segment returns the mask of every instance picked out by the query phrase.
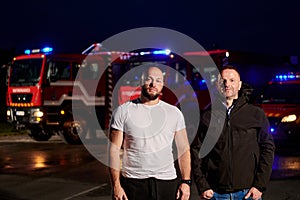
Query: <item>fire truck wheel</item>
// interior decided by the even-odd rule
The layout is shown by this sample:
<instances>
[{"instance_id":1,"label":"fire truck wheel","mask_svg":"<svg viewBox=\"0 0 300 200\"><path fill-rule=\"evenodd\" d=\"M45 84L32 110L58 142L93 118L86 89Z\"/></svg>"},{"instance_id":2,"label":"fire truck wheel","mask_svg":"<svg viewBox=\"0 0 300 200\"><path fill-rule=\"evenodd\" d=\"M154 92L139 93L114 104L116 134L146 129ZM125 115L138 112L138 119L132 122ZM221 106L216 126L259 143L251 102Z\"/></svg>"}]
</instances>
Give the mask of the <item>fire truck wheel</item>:
<instances>
[{"instance_id":1,"label":"fire truck wheel","mask_svg":"<svg viewBox=\"0 0 300 200\"><path fill-rule=\"evenodd\" d=\"M30 137L37 141L48 141L51 137L53 134L52 132L48 131L47 131L42 127L38 126L34 126L30 128L30 132L28 133Z\"/></svg>"},{"instance_id":2,"label":"fire truck wheel","mask_svg":"<svg viewBox=\"0 0 300 200\"><path fill-rule=\"evenodd\" d=\"M64 124L63 131L60 132L60 136L63 141L68 144L82 144L81 138L85 138L87 133L87 129L86 122L83 120L79 120L81 121L66 121Z\"/></svg>"}]
</instances>

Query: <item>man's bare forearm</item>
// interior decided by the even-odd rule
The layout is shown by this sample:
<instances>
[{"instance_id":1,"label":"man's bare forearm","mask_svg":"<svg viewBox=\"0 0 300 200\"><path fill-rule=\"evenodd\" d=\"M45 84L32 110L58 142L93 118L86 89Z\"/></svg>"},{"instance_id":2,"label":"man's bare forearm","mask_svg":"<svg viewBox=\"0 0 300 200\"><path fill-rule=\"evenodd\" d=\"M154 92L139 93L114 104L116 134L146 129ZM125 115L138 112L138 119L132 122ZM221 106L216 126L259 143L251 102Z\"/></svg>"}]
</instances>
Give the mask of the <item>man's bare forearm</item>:
<instances>
[{"instance_id":1,"label":"man's bare forearm","mask_svg":"<svg viewBox=\"0 0 300 200\"><path fill-rule=\"evenodd\" d=\"M109 148L109 171L113 187L118 186L120 186L120 165L121 161L120 156L120 152L122 141L123 135L121 131L113 130L110 133L110 138L111 142Z\"/></svg>"},{"instance_id":2,"label":"man's bare forearm","mask_svg":"<svg viewBox=\"0 0 300 200\"><path fill-rule=\"evenodd\" d=\"M178 160L179 166L181 173L182 179L189 180L191 177L191 163L190 148L187 136L186 129L184 129L175 133L175 139L178 152Z\"/></svg>"},{"instance_id":3,"label":"man's bare forearm","mask_svg":"<svg viewBox=\"0 0 300 200\"><path fill-rule=\"evenodd\" d=\"M189 180L191 177L191 160L190 153L189 149L185 151L178 159L179 166L181 173L182 179Z\"/></svg>"},{"instance_id":4,"label":"man's bare forearm","mask_svg":"<svg viewBox=\"0 0 300 200\"><path fill-rule=\"evenodd\" d=\"M120 186L120 170L115 170L117 169L110 168L109 170L111 182L113 187L118 186Z\"/></svg>"}]
</instances>

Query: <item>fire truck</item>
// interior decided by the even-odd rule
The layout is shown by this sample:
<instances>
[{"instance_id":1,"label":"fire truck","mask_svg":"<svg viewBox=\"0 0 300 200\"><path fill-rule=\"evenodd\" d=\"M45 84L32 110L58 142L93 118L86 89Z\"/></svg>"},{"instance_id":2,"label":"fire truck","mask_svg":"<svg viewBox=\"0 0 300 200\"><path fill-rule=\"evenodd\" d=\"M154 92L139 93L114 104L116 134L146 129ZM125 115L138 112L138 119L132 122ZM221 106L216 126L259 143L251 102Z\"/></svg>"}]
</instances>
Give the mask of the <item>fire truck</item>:
<instances>
[{"instance_id":1,"label":"fire truck","mask_svg":"<svg viewBox=\"0 0 300 200\"><path fill-rule=\"evenodd\" d=\"M80 87L82 91L83 96L77 98L90 108L95 106L104 107L103 98L90 94L88 89L83 87L82 84L73 83L86 55L78 54L56 54L51 47L46 47L41 49L26 50L24 55L21 55L14 58L12 64L9 68L8 79L8 84L6 101L7 105L7 118L8 122L15 123L17 129L25 128L29 131L29 135L34 139L38 141L45 141L55 134L60 134L64 141L71 144L80 143L79 133L85 131L84 125L78 122L73 120L72 114L73 86ZM86 81L91 82L87 74L85 69L82 76L82 82Z\"/></svg>"},{"instance_id":2,"label":"fire truck","mask_svg":"<svg viewBox=\"0 0 300 200\"><path fill-rule=\"evenodd\" d=\"M46 141L53 135L58 134L67 144L80 144L82 139L87 137L92 138L97 137L97 127L90 122L94 111L102 130L107 129L112 111L117 106L140 95L141 72L135 69L144 64L155 63L166 66L166 86L163 90L162 99L180 108L182 104L196 98L198 101L196 106L191 104L190 117L197 106L200 110L209 103L210 97L207 87L209 83L203 79L202 74L207 72L212 83L216 78L216 70L211 66L198 63L203 71L199 72L196 67L182 57L167 49L141 49L130 52L108 51L103 49L100 43L95 43L80 54L59 54L53 53L51 47L37 50L27 50L25 55L15 57L10 68L8 78L7 103L7 120L16 124L17 128L27 128L30 136L37 141ZM227 50L215 50L199 52L184 52L183 54L191 59L201 57L206 58L210 56L219 67L226 63L229 55ZM186 85L193 89L193 95L186 95ZM73 112L80 109L80 115L75 118ZM172 69L180 73L171 73Z\"/></svg>"},{"instance_id":3,"label":"fire truck","mask_svg":"<svg viewBox=\"0 0 300 200\"><path fill-rule=\"evenodd\" d=\"M300 72L289 72L285 73L278 74L269 82L263 90L261 95L259 96L258 105L263 108L269 120L271 127L270 131L273 135L275 142L279 145L289 144L294 141L298 147L300 139L300 89L299 91L300 83Z\"/></svg>"}]
</instances>

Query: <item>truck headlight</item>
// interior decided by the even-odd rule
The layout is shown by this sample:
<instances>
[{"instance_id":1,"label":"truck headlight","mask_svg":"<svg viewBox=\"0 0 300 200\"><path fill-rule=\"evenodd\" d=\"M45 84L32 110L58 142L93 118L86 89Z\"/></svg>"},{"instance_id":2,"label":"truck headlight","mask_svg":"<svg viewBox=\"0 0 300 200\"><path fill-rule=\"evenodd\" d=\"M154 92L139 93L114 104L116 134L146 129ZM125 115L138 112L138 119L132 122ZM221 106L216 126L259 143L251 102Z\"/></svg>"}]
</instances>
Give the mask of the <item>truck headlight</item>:
<instances>
[{"instance_id":1,"label":"truck headlight","mask_svg":"<svg viewBox=\"0 0 300 200\"><path fill-rule=\"evenodd\" d=\"M43 117L43 112L41 111L35 111L34 113L33 111L33 116L36 117L40 118Z\"/></svg>"},{"instance_id":2,"label":"truck headlight","mask_svg":"<svg viewBox=\"0 0 300 200\"><path fill-rule=\"evenodd\" d=\"M294 114L290 115L289 115L282 118L281 122L292 122L296 120L297 118L298 117Z\"/></svg>"},{"instance_id":3,"label":"truck headlight","mask_svg":"<svg viewBox=\"0 0 300 200\"><path fill-rule=\"evenodd\" d=\"M7 116L10 116L11 114L10 110L7 110Z\"/></svg>"}]
</instances>

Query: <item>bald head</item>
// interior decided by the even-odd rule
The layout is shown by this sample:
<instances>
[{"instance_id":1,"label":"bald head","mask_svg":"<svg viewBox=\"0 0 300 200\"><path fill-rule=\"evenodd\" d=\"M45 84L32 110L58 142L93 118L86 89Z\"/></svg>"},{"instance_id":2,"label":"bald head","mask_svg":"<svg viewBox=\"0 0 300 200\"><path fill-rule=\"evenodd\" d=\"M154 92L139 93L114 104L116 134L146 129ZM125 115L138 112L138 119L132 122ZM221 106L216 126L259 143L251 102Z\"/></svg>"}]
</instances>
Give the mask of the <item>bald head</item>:
<instances>
[{"instance_id":1,"label":"bald head","mask_svg":"<svg viewBox=\"0 0 300 200\"><path fill-rule=\"evenodd\" d=\"M238 98L238 93L241 88L242 82L240 79L240 75L236 68L235 68L231 66L226 66L221 70L220 75L218 83L219 81L219 89L222 94L226 97L227 101L227 105L230 106L232 105L233 100Z\"/></svg>"},{"instance_id":2,"label":"bald head","mask_svg":"<svg viewBox=\"0 0 300 200\"><path fill-rule=\"evenodd\" d=\"M162 70L160 68L154 66L150 67L143 73L143 78L145 82L146 80L149 76L158 78L162 80L163 80L164 77L163 74Z\"/></svg>"}]
</instances>

